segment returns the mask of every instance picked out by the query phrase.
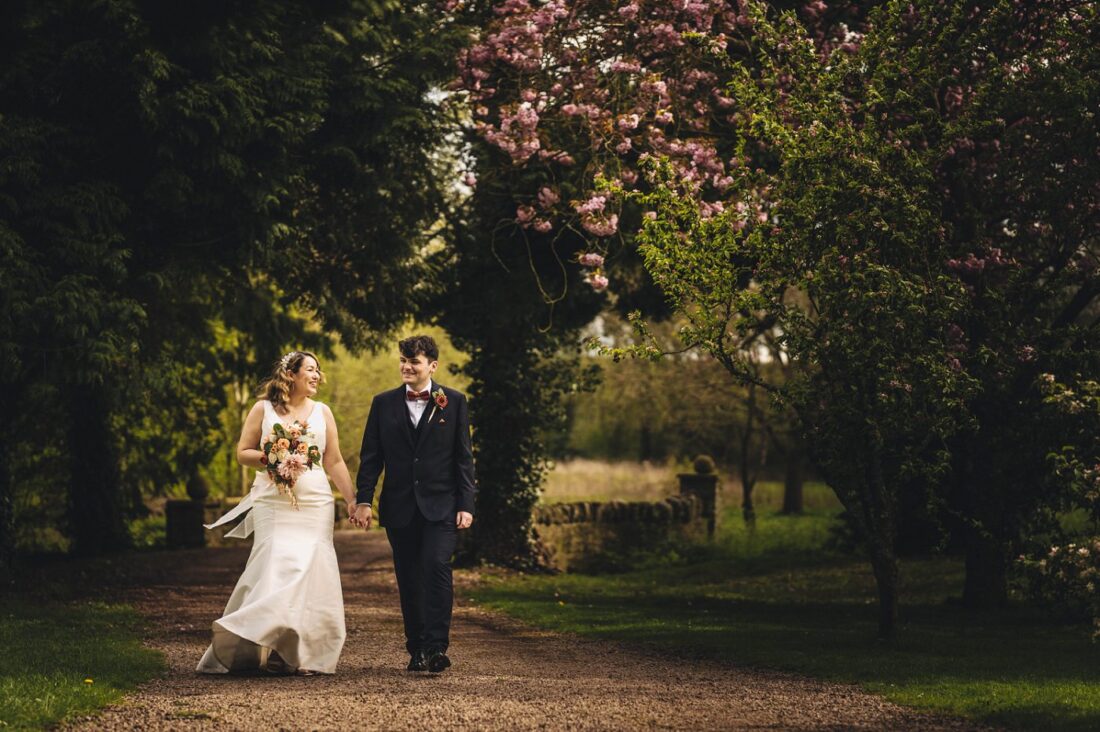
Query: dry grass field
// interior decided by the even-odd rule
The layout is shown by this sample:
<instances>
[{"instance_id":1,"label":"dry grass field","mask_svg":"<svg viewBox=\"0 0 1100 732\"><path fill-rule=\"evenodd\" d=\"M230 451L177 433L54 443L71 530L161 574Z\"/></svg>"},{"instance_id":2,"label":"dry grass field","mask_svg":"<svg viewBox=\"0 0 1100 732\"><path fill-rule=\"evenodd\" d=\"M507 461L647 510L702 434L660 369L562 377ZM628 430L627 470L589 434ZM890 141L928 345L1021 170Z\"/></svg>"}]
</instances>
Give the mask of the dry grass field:
<instances>
[{"instance_id":1,"label":"dry grass field","mask_svg":"<svg viewBox=\"0 0 1100 732\"><path fill-rule=\"evenodd\" d=\"M687 466L661 463L637 462L610 462L580 458L556 463L547 476L541 499L543 503L558 503L578 501L605 501L609 500L646 501L658 500L678 492L677 473L689 470ZM809 511L831 511L839 509L839 503L830 489L822 483L810 481L804 487L804 508ZM778 511L782 504L783 484L773 481L757 482L754 492L754 502L758 511ZM719 468L720 484L720 503L725 507L741 505L741 485L731 468Z\"/></svg>"}]
</instances>

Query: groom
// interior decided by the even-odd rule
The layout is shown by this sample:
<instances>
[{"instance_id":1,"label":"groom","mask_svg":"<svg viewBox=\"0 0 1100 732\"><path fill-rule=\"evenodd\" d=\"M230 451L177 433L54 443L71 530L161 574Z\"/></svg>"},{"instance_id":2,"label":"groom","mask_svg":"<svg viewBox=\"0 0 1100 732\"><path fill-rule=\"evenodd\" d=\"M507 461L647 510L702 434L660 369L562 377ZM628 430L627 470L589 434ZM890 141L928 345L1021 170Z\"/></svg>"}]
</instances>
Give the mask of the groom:
<instances>
[{"instance_id":1,"label":"groom","mask_svg":"<svg viewBox=\"0 0 1100 732\"><path fill-rule=\"evenodd\" d=\"M378 507L392 550L406 637L406 647L411 657L406 670L438 673L451 666L447 653L453 602L451 559L456 547L457 530L469 528L473 521L475 481L467 403L464 395L431 380L438 365L438 347L430 336L415 336L399 342L402 386L373 397L363 440L353 523L368 529L372 521L371 506L378 478L386 471Z\"/></svg>"}]
</instances>

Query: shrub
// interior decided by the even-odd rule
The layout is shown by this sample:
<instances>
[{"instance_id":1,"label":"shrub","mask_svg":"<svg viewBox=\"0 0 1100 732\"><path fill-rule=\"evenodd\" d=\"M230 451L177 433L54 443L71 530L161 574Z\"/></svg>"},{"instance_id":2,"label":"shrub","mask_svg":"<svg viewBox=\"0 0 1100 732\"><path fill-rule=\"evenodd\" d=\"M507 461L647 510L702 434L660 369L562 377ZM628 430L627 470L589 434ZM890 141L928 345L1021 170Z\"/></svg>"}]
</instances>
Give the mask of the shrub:
<instances>
[{"instance_id":1,"label":"shrub","mask_svg":"<svg viewBox=\"0 0 1100 732\"><path fill-rule=\"evenodd\" d=\"M1026 588L1029 596L1057 614L1070 619L1081 620L1092 619L1095 629L1093 640L1100 638L1100 594L1097 590L1100 583L1100 536L1078 542L1052 546L1044 557L1036 560L1021 556L1020 561L1026 580Z\"/></svg>"},{"instance_id":2,"label":"shrub","mask_svg":"<svg viewBox=\"0 0 1100 732\"><path fill-rule=\"evenodd\" d=\"M129 529L132 541L134 547L140 550L151 549L162 549L166 547L166 515L160 514L137 519L130 522Z\"/></svg>"}]
</instances>

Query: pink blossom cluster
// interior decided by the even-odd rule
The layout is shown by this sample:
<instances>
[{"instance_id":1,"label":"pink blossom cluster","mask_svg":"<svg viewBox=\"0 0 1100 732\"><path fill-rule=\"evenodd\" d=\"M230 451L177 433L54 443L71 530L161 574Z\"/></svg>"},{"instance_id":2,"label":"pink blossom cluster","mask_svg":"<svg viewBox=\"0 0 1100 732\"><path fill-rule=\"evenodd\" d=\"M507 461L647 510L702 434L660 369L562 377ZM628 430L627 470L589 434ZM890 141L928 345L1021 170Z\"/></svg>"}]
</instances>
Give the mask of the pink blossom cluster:
<instances>
[{"instance_id":1,"label":"pink blossom cluster","mask_svg":"<svg viewBox=\"0 0 1100 732\"><path fill-rule=\"evenodd\" d=\"M481 123L480 130L487 140L509 154L514 163L522 163L540 150L541 145L537 130L539 119L538 113L531 103L525 101L516 106L514 112L502 112L499 128Z\"/></svg>"},{"instance_id":2,"label":"pink blossom cluster","mask_svg":"<svg viewBox=\"0 0 1100 732\"><path fill-rule=\"evenodd\" d=\"M692 68L684 75L670 73L694 53L685 48L683 33L725 34L734 31L731 21L741 4L724 0L682 0L672 3L637 0L627 3L609 3L590 0L557 0L542 5L522 0L505 0L494 7L494 19L480 39L459 59L460 87L472 96L477 129L486 140L507 153L514 163L570 167L576 163L576 153L586 149L595 151L591 166L580 172L591 188L600 158L610 158L617 183L630 188L638 179L635 159L649 151L673 158L684 178L705 185L730 183L723 161L704 133L729 115L729 103L719 92L719 74L704 68ZM585 230L596 236L610 236L618 230L617 212L574 211ZM637 93L625 97L615 92L623 74L638 78ZM505 96L497 91L521 82L519 98ZM583 33L588 28L602 28L601 33Z\"/></svg>"},{"instance_id":3,"label":"pink blossom cluster","mask_svg":"<svg viewBox=\"0 0 1100 732\"><path fill-rule=\"evenodd\" d=\"M578 206L539 196L537 212L531 204L520 205L515 220L522 226L548 228L556 218L575 223L591 237L611 237L620 231L620 195L633 189L642 179L644 161L652 155L670 161L681 193L699 202L701 216L710 218L725 212L730 203L721 203L745 164L715 141L730 140L729 128L740 123L735 101L725 92L732 71L723 57L730 53L749 54L744 31L752 26L747 3L742 0L501 0L493 6L490 22L458 60L459 77L454 87L468 94L476 128L482 138L508 155L514 165L537 169L545 180L569 179L571 189L588 192ZM803 15L822 50L860 41L851 9L816 1L805 6ZM736 228L768 223L762 196L731 218ZM518 192L517 199L526 200L533 192Z\"/></svg>"},{"instance_id":4,"label":"pink blossom cluster","mask_svg":"<svg viewBox=\"0 0 1100 732\"><path fill-rule=\"evenodd\" d=\"M617 214L606 211L608 199L606 195L594 195L588 200L574 204L574 209L580 216L581 223L585 230L597 237L606 237L614 235L618 229L618 222L619 218Z\"/></svg>"},{"instance_id":5,"label":"pink blossom cluster","mask_svg":"<svg viewBox=\"0 0 1100 732\"><path fill-rule=\"evenodd\" d=\"M988 269L1001 268L1013 266L1017 263L1010 257L1006 256L1001 248L991 248L985 256L979 257L972 253L968 253L964 259L952 258L947 261L947 267L964 278L971 278L979 276Z\"/></svg>"},{"instance_id":6,"label":"pink blossom cluster","mask_svg":"<svg viewBox=\"0 0 1100 732\"><path fill-rule=\"evenodd\" d=\"M604 256L595 252L586 252L578 255L578 261L582 266L593 269L585 275L585 280L595 291L601 291L607 288L609 284L609 280L603 272L603 267L605 260Z\"/></svg>"}]
</instances>

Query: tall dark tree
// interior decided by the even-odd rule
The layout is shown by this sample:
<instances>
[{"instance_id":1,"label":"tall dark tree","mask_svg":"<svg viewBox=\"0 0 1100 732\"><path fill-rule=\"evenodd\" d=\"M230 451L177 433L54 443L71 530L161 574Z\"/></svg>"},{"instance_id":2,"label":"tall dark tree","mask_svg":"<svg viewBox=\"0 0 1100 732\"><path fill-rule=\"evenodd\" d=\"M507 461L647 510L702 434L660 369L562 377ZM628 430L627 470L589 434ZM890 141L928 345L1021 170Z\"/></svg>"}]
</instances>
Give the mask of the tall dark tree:
<instances>
[{"instance_id":1,"label":"tall dark tree","mask_svg":"<svg viewBox=\"0 0 1100 732\"><path fill-rule=\"evenodd\" d=\"M114 0L97 3L51 0L7 3L0 10L0 207L0 369L5 390L41 382L60 390L57 435L68 435L60 448L71 464L69 497L77 551L94 552L119 547L126 541L109 417L124 385L165 356L195 364L212 339L207 324L218 318L224 291L276 285L283 300L314 308L324 328L337 331L354 347L401 320L420 296L423 273L413 262L441 208L431 153L442 141L441 109L430 93L452 61L456 39L443 28L429 3L398 4L371 0L315 3L162 3ZM100 521L82 521L81 506L100 507Z\"/></svg>"},{"instance_id":2,"label":"tall dark tree","mask_svg":"<svg viewBox=\"0 0 1100 732\"><path fill-rule=\"evenodd\" d=\"M550 455L549 434L563 427L566 395L585 389L591 373L581 369L579 361L580 329L599 312L602 300L584 282L576 257L585 241L571 232L543 234L500 222L514 212L515 176L493 148L475 143L475 155L480 155L481 182L454 222L454 246L440 266L450 280L438 308L438 322L446 328L454 343L471 357L463 370L470 379L471 407L479 488L477 519L474 526L471 556L484 561L529 569L541 564L540 548L531 531L532 514Z\"/></svg>"},{"instance_id":3,"label":"tall dark tree","mask_svg":"<svg viewBox=\"0 0 1100 732\"><path fill-rule=\"evenodd\" d=\"M1055 529L1059 512L1071 507L1076 494L1070 482L1053 476L1048 456L1071 444L1074 431L1064 416L1044 409L1038 376L1045 371L1068 383L1095 379L1100 370L1100 211L1100 130L1095 117L1100 104L1100 13L1095 4L1064 0L1046 0L1028 4L966 2L945 18L932 6L918 5L913 17L902 17L897 33L906 40L905 62L913 68L925 67L934 104L920 123L937 130L945 152L937 170L952 256L947 265L966 287L967 308L949 334L961 366L982 384L968 405L975 421L951 441L953 467L947 504L958 516L966 553L965 603L975 607L999 606L1007 601L1007 565L1026 545L1028 537Z\"/></svg>"}]
</instances>

